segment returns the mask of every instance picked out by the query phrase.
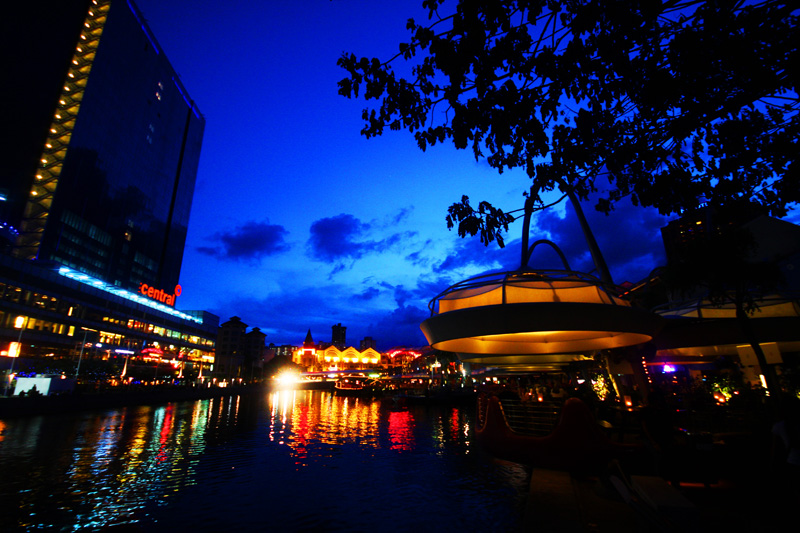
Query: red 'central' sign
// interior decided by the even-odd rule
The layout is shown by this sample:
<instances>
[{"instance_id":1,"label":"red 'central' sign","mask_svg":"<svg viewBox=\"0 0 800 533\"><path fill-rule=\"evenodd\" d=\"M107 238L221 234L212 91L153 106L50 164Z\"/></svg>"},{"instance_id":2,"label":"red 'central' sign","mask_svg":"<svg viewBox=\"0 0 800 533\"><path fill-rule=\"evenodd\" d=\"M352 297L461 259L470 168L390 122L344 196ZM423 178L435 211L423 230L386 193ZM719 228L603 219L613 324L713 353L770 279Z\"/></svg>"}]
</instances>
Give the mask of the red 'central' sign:
<instances>
[{"instance_id":1,"label":"red 'central' sign","mask_svg":"<svg viewBox=\"0 0 800 533\"><path fill-rule=\"evenodd\" d=\"M181 295L182 289L180 285L177 284L172 295L160 289L142 283L139 287L139 293L143 295L165 304L174 307L176 298Z\"/></svg>"}]
</instances>

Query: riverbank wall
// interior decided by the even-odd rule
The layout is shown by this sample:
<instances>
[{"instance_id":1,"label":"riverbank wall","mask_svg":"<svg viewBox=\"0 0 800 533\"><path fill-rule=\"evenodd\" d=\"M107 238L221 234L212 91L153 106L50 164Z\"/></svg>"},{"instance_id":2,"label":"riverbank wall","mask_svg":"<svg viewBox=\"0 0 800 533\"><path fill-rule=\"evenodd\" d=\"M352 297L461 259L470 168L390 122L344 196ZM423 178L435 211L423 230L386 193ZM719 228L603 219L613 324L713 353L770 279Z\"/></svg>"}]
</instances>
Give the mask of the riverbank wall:
<instances>
[{"instance_id":1,"label":"riverbank wall","mask_svg":"<svg viewBox=\"0 0 800 533\"><path fill-rule=\"evenodd\" d=\"M266 393L269 389L265 383L233 387L192 387L188 386L156 387L144 389L65 394L48 396L0 397L0 419L49 414L55 414L80 411L88 411L142 405L158 405L172 402L191 401L245 394Z\"/></svg>"}]
</instances>

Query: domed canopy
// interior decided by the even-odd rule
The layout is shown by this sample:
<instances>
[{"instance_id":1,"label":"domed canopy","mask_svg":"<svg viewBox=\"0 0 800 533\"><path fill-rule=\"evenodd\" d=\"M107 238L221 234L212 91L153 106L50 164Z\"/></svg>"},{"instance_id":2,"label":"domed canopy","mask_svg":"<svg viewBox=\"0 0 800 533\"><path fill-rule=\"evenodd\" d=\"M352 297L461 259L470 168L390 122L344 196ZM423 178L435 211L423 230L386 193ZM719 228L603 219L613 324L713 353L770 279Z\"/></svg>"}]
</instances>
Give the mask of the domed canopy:
<instances>
[{"instance_id":1,"label":"domed canopy","mask_svg":"<svg viewBox=\"0 0 800 533\"><path fill-rule=\"evenodd\" d=\"M421 329L433 348L460 354L461 358L473 362L525 362L532 355L563 362L575 360L576 354L649 342L660 326L660 318L655 314L636 308L603 287L600 281L588 275L569 271L517 271L476 277L454 285L432 300L430 306L432 316L421 324Z\"/></svg>"}]
</instances>

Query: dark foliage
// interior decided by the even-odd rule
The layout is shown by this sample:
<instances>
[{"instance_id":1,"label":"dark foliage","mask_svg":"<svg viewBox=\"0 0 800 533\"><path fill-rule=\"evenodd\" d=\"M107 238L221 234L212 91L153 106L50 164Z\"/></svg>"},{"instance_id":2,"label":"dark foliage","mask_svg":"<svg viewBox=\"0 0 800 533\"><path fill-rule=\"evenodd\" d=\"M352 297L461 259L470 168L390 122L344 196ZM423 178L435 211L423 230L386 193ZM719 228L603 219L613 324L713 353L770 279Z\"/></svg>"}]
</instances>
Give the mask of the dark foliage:
<instances>
[{"instance_id":1,"label":"dark foliage","mask_svg":"<svg viewBox=\"0 0 800 533\"><path fill-rule=\"evenodd\" d=\"M385 60L361 58L345 52L337 63L349 73L339 84L339 94L376 102L363 111L365 137L381 135L386 128L412 132L421 150L448 140L499 170L523 167L532 180L530 196L540 208L542 192L569 187L583 200L607 178L609 185L597 207L607 213L620 198L629 197L635 205L654 206L664 215L681 212L705 202L718 207L745 200L759 203L767 213L781 217L800 197L800 176L796 159L800 136L798 85L800 74L798 6L790 2L767 0L761 2L653 0L564 1L544 0L463 0L453 7L443 0L422 0L430 15L425 25L409 19L410 42L400 44L398 54ZM513 217L481 201L477 211L464 199L450 208L448 227L459 221L460 235L480 233L485 244L492 241ZM412 66L410 77L397 76L394 69L404 60Z\"/></svg>"}]
</instances>

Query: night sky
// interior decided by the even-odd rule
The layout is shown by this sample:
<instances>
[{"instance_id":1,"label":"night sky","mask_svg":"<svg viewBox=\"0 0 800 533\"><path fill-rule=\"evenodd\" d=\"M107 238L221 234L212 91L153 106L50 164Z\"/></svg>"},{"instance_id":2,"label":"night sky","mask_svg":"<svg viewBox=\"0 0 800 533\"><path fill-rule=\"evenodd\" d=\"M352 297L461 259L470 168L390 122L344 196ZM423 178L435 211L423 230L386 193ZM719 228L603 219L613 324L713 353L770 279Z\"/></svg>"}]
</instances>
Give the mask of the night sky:
<instances>
[{"instance_id":1,"label":"night sky","mask_svg":"<svg viewBox=\"0 0 800 533\"><path fill-rule=\"evenodd\" d=\"M491 269L518 267L521 221L511 226L504 249L483 246L477 238L462 239L444 223L448 205L468 194L473 205L484 199L507 211L521 208L530 183L523 171L498 173L466 152L442 144L421 152L409 132L390 132L370 141L360 136L362 100L349 100L337 94L337 83L346 73L335 64L342 52L384 59L396 54L398 43L407 41L406 19L425 20L420 0L386 2L371 0L224 1L200 0L137 0L138 6L207 122L181 276L183 292L176 305L182 310L201 309L220 315L222 322L234 315L267 333L267 343L301 345L309 328L316 341L330 341L332 324L347 326L347 342L356 346L365 335L375 338L381 351L398 345L421 346L427 344L418 324L429 316L427 302L450 284ZM584 207L616 282L640 280L665 258L659 230L667 221L656 212L621 203L610 216L598 214L587 201ZM563 249L574 270L591 270L588 251L573 214L561 204L537 217L531 239L551 238ZM557 266L545 251L531 265Z\"/></svg>"}]
</instances>

